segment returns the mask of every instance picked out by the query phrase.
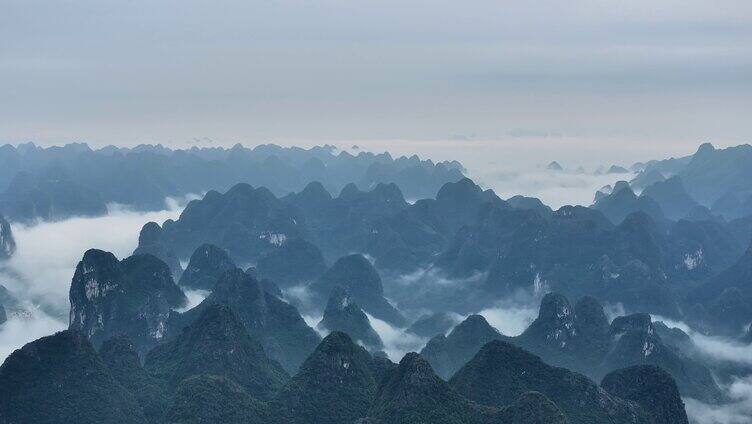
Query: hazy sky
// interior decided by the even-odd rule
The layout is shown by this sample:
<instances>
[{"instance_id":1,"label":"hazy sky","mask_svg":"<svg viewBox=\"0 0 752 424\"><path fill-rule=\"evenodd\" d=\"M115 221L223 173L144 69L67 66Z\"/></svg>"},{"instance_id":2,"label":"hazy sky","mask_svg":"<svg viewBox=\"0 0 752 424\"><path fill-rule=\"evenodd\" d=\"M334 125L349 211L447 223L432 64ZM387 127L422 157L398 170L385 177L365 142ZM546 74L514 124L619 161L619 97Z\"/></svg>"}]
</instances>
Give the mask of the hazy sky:
<instances>
[{"instance_id":1,"label":"hazy sky","mask_svg":"<svg viewBox=\"0 0 752 424\"><path fill-rule=\"evenodd\" d=\"M711 140L722 145L748 142L752 136L752 0L514 1L254 1L152 1L70 1L0 0L0 141L54 143L82 140L94 145L157 142L170 145L186 145L196 138L208 138L218 144L357 142L448 140L453 147L476 141L526 146L532 139L540 145L594 147L604 152L616 147L631 152L691 152L700 141Z\"/></svg>"}]
</instances>

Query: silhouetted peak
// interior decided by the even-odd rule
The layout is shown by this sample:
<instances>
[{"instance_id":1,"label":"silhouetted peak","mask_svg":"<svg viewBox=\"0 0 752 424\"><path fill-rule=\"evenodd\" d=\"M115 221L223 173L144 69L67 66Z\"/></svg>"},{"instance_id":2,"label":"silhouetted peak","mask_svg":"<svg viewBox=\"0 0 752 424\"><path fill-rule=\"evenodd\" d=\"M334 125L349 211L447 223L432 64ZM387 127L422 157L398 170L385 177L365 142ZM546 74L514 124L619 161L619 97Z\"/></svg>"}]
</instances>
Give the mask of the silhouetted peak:
<instances>
[{"instance_id":1,"label":"silhouetted peak","mask_svg":"<svg viewBox=\"0 0 752 424\"><path fill-rule=\"evenodd\" d=\"M214 303L206 306L192 323L183 329L182 333L172 340L153 349L146 355L144 366L151 373L165 378L172 387L176 387L178 383L188 377L201 374L211 374L229 377L249 390L249 394L262 398L267 398L277 391L289 377L278 363L269 359L258 340L249 336L243 324L228 305L220 303Z\"/></svg>"},{"instance_id":2,"label":"silhouetted peak","mask_svg":"<svg viewBox=\"0 0 752 424\"><path fill-rule=\"evenodd\" d=\"M236 268L225 272L218 278L216 283L212 292L212 297L218 300L231 299L235 300L244 299L254 299L259 297L264 292L258 281L251 275L238 268Z\"/></svg>"},{"instance_id":3,"label":"silhouetted peak","mask_svg":"<svg viewBox=\"0 0 752 424\"><path fill-rule=\"evenodd\" d=\"M348 334L340 331L333 331L322 340L316 350L320 352L325 352L330 353L347 351L353 349L357 346L353 341Z\"/></svg>"},{"instance_id":4,"label":"silhouetted peak","mask_svg":"<svg viewBox=\"0 0 752 424\"><path fill-rule=\"evenodd\" d=\"M360 254L353 254L339 258L335 263L319 280L317 284L317 288L322 294L326 295L330 294L335 285L339 285L347 289L354 295L359 298L363 296L382 296L383 290L381 279L378 273L373 266L370 261Z\"/></svg>"},{"instance_id":5,"label":"silhouetted peak","mask_svg":"<svg viewBox=\"0 0 752 424\"><path fill-rule=\"evenodd\" d=\"M546 167L547 170L556 171L563 171L563 167L556 161L551 161Z\"/></svg>"},{"instance_id":6,"label":"silhouetted peak","mask_svg":"<svg viewBox=\"0 0 752 424\"><path fill-rule=\"evenodd\" d=\"M627 192L622 195L630 195L634 196L634 192L631 187L630 187L628 182L624 181L618 181L614 184L614 188L612 192L611 190L611 195L615 195L618 194L623 191L628 190Z\"/></svg>"},{"instance_id":7,"label":"silhouetted peak","mask_svg":"<svg viewBox=\"0 0 752 424\"><path fill-rule=\"evenodd\" d=\"M479 196L483 192L481 188L470 179L465 177L454 183L447 183L443 185L437 194L436 199L439 200L445 199L458 200Z\"/></svg>"},{"instance_id":8,"label":"silhouetted peak","mask_svg":"<svg viewBox=\"0 0 752 424\"><path fill-rule=\"evenodd\" d=\"M439 380L438 376L434 372L429 362L419 354L414 352L410 352L405 355L399 363L397 371L401 381L410 386L419 386L427 383L429 384Z\"/></svg>"},{"instance_id":9,"label":"silhouetted peak","mask_svg":"<svg viewBox=\"0 0 752 424\"><path fill-rule=\"evenodd\" d=\"M492 327L482 315L470 315L452 330L451 334L456 336L459 335L469 336L476 339L476 336L492 334L495 335L500 335L499 331Z\"/></svg>"},{"instance_id":10,"label":"silhouetted peak","mask_svg":"<svg viewBox=\"0 0 752 424\"><path fill-rule=\"evenodd\" d=\"M519 360L533 360L542 363L540 359L531 353L510 343L499 340L492 340L483 346L478 352L473 361L487 362L489 364L499 361L498 364L505 363L508 361L514 363Z\"/></svg>"},{"instance_id":11,"label":"silhouetted peak","mask_svg":"<svg viewBox=\"0 0 752 424\"><path fill-rule=\"evenodd\" d=\"M142 246L157 243L161 240L163 230L161 226L155 222L149 222L142 227L139 236L139 246Z\"/></svg>"},{"instance_id":12,"label":"silhouetted peak","mask_svg":"<svg viewBox=\"0 0 752 424\"><path fill-rule=\"evenodd\" d=\"M216 282L223 273L236 268L235 264L224 249L212 244L202 244L192 254L188 265L186 269L182 274L179 283L182 286L198 289L210 290L213 289Z\"/></svg>"},{"instance_id":13,"label":"silhouetted peak","mask_svg":"<svg viewBox=\"0 0 752 424\"><path fill-rule=\"evenodd\" d=\"M376 195L385 200L386 201L391 201L404 202L404 197L400 189L396 184L392 183L378 183L371 192L372 195Z\"/></svg>"},{"instance_id":14,"label":"silhouetted peak","mask_svg":"<svg viewBox=\"0 0 752 424\"><path fill-rule=\"evenodd\" d=\"M97 249L89 249L84 254L81 263L82 272L87 273L95 271L102 271L116 267L118 262L117 258L112 253Z\"/></svg>"},{"instance_id":15,"label":"silhouetted peak","mask_svg":"<svg viewBox=\"0 0 752 424\"><path fill-rule=\"evenodd\" d=\"M628 182L621 180L614 184L613 191L612 189L611 194L614 194L626 189L627 189L634 194L632 191Z\"/></svg>"},{"instance_id":16,"label":"silhouetted peak","mask_svg":"<svg viewBox=\"0 0 752 424\"><path fill-rule=\"evenodd\" d=\"M229 339L237 335L245 334L245 330L242 324L235 315L229 306L221 303L214 303L205 308L194 323L187 328L190 332L197 333L210 333L224 338Z\"/></svg>"},{"instance_id":17,"label":"silhouetted peak","mask_svg":"<svg viewBox=\"0 0 752 424\"><path fill-rule=\"evenodd\" d=\"M306 185L306 187L298 194L302 198L307 202L322 202L327 201L332 199L331 195L324 187L321 183L317 181L313 181Z\"/></svg>"},{"instance_id":18,"label":"silhouetted peak","mask_svg":"<svg viewBox=\"0 0 752 424\"><path fill-rule=\"evenodd\" d=\"M716 149L711 143L707 142L702 144L698 147L697 153L696 151L695 156L702 155L714 152Z\"/></svg>"},{"instance_id":19,"label":"silhouetted peak","mask_svg":"<svg viewBox=\"0 0 752 424\"><path fill-rule=\"evenodd\" d=\"M625 168L621 166L617 165L612 165L607 171L608 174L622 174L630 172Z\"/></svg>"},{"instance_id":20,"label":"silhouetted peak","mask_svg":"<svg viewBox=\"0 0 752 424\"><path fill-rule=\"evenodd\" d=\"M356 197L361 193L362 193L354 183L349 183L343 187L343 188L340 192L338 198L345 200L352 199Z\"/></svg>"},{"instance_id":21,"label":"silhouetted peak","mask_svg":"<svg viewBox=\"0 0 752 424\"><path fill-rule=\"evenodd\" d=\"M246 183L238 183L233 186L226 192L225 196L230 198L238 196L247 195L253 195L254 189L250 184Z\"/></svg>"}]
</instances>

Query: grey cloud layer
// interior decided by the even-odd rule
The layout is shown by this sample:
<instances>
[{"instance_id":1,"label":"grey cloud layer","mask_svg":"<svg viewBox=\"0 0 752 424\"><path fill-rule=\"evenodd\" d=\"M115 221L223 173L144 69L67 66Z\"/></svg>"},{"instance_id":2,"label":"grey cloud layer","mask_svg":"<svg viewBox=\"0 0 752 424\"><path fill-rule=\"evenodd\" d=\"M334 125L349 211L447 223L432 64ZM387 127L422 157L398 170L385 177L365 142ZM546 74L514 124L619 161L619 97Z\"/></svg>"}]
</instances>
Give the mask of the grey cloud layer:
<instances>
[{"instance_id":1,"label":"grey cloud layer","mask_svg":"<svg viewBox=\"0 0 752 424\"><path fill-rule=\"evenodd\" d=\"M644 141L715 138L743 141L752 128L743 111L752 105L752 7L747 1L640 1L614 4L587 0L534 2L480 1L467 4L452 2L229 1L218 4L197 1L135 2L91 2L7 1L0 19L0 91L5 94L0 105L0 137L12 140L58 141L84 138L95 143L156 141L180 145L196 137L209 137L225 144L236 141L449 138L458 132L503 139L521 128L533 133L575 134L579 137L623 136Z\"/></svg>"}]
</instances>

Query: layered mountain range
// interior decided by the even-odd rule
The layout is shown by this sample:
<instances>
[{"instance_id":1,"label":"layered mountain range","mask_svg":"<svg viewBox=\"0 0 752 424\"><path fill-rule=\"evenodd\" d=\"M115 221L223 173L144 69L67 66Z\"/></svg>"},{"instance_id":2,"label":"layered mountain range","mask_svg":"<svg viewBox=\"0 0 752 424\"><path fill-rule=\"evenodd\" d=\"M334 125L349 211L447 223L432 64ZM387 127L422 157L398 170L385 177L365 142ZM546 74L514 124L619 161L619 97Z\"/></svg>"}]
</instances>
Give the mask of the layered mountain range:
<instances>
[{"instance_id":1,"label":"layered mountain range","mask_svg":"<svg viewBox=\"0 0 752 424\"><path fill-rule=\"evenodd\" d=\"M364 311L382 320L401 326L406 323L398 310L428 309L465 314L482 309L492 300L522 291L534 294L555 291L576 299L588 294L608 303L621 303L628 309L699 322L705 329L729 332L742 330L727 322L723 330L705 314L692 313L718 304L721 291L699 301L692 293L728 268L745 259L744 251L751 242L738 233L743 224L710 218L673 220L662 214L660 205L645 194L637 196L626 182L617 184L611 193L601 198L593 207L566 206L554 211L533 201L518 198L505 201L489 190L485 191L469 179L443 185L435 197L409 204L395 185L378 184L371 191L361 191L351 184L334 198L319 183L311 183L302 191L279 199L266 189L239 184L225 193L209 192L203 199L190 202L178 220L144 225L136 253L152 253L171 265L188 260L201 245L211 244L224 249L235 264L255 264L258 277L273 281L284 290L304 287L313 296L313 305L296 304L299 308L322 311L334 285L345 287ZM674 178L661 182L656 191L668 191L681 185ZM435 287L435 278L473 282ZM192 284L194 270L188 269L185 284ZM739 310L746 323L752 321L752 315ZM399 282L407 276L414 281L409 287ZM394 306L382 297L398 299ZM182 269L173 269L174 275L181 275ZM674 198L668 194L658 199Z\"/></svg>"},{"instance_id":2,"label":"layered mountain range","mask_svg":"<svg viewBox=\"0 0 752 424\"><path fill-rule=\"evenodd\" d=\"M202 281L200 288L214 284L204 302L184 312L177 312L186 302L181 288L175 284L167 264L147 253L119 260L110 253L97 250L86 251L76 270L70 290L71 309L70 330L33 342L11 355L0 368L0 384L7 392L0 402L0 410L10 422L107 422L124 419L116 414L107 417L106 410L117 409L128 416L127 422L175 423L180 422L338 423L365 422L400 423L444 422L449 423L636 423L687 422L681 395L717 402L721 394L705 367L678 353L671 344L663 343L647 315L622 316L609 323L599 302L584 297L573 308L563 296L550 293L543 298L538 319L519 337L507 337L491 327L481 315L471 315L448 332L432 338L420 354L408 354L396 365L377 352L384 346L349 289L370 287L368 274L334 265L329 270L333 284L319 328L330 333L323 341L303 320L295 307L280 299L272 282L262 283L254 273L236 268L225 251L215 245L200 245L192 256L188 281ZM444 331L446 318L415 326L411 331ZM98 391L108 391L98 408L87 408L85 404L102 395ZM367 290L360 293L361 299L383 299L379 293ZM66 405L52 409L31 407L43 399L50 405ZM590 380L604 378L604 387ZM77 390L78 385L87 385L88 391ZM360 257L354 263L371 264ZM657 396L666 402L650 401Z\"/></svg>"},{"instance_id":3,"label":"layered mountain range","mask_svg":"<svg viewBox=\"0 0 752 424\"><path fill-rule=\"evenodd\" d=\"M15 221L56 220L74 216L92 216L106 213L108 203L119 203L141 210L158 210L164 208L166 196L176 197L216 190L225 191L238 182L246 181L267 187L278 196L301 190L309 181L321 181L330 191L338 191L352 181L365 188L380 183L397 183L411 199L433 196L444 183L456 181L463 177L464 168L457 161L436 163L413 156L394 158L387 153L377 154L362 152L354 155L331 146L320 146L309 149L280 147L272 144L260 145L250 149L238 144L231 148L193 148L185 150L174 150L158 145L141 145L134 148L106 147L95 150L82 142L45 148L27 142L16 147L7 144L0 147L0 212Z\"/></svg>"},{"instance_id":4,"label":"layered mountain range","mask_svg":"<svg viewBox=\"0 0 752 424\"><path fill-rule=\"evenodd\" d=\"M0 149L0 161L11 166L0 177L8 186L0 197L0 209L15 221L101 214L112 201L146 210L159 208L156 199L204 191L204 197L189 202L178 219L144 224L133 256L122 259L95 248L84 253L71 280L69 330L34 341L10 355L0 369L0 422L269 423L688 423L682 397L716 405L729 400L721 386L748 369L734 369L701 355L688 334L657 321L656 315L688 322L695 330L748 342L752 314L752 213L744 210L749 190L747 147L719 150L704 144L693 157L641 163L637 177L600 190L592 207L564 206L555 211L536 198L517 196L505 200L464 177L460 165L368 154L335 153L332 148L290 149L274 146L176 151L154 146L92 150L82 144L47 150L28 145ZM503 334L485 319L501 300L540 303L538 315L519 335ZM0 261L16 251L10 224L0 218ZM393 348L395 334L424 344L417 354ZM130 177L144 189L127 191L123 181ZM627 311L608 317L603 305L617 306ZM0 326L10 301L0 297ZM87 171L101 180L95 184L82 180Z\"/></svg>"},{"instance_id":5,"label":"layered mountain range","mask_svg":"<svg viewBox=\"0 0 752 424\"><path fill-rule=\"evenodd\" d=\"M208 308L175 339L149 351L142 366L132 345L122 336L106 341L98 353L83 334L76 330L67 330L31 343L13 353L0 368L0 417L9 422L48 423L99 423L103 422L162 423L343 423L364 422L397 423L505 423L513 424L574 423L687 423L682 402L670 376L657 368L629 368L605 377L603 388L581 375L547 365L536 356L502 341L488 342L449 383L441 379L421 355L410 352L397 364L372 356L344 333L334 332L320 342L292 378L269 356L227 305L215 304ZM655 396L667 401L656 404Z\"/></svg>"}]
</instances>

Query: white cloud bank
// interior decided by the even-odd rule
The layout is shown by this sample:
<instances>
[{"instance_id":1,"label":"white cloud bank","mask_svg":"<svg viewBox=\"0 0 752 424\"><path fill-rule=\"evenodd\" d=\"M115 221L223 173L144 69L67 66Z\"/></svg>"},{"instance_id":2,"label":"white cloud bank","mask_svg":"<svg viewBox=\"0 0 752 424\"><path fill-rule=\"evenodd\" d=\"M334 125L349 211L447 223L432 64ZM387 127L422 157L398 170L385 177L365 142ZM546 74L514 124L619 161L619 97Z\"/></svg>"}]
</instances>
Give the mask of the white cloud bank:
<instances>
[{"instance_id":1,"label":"white cloud bank","mask_svg":"<svg viewBox=\"0 0 752 424\"><path fill-rule=\"evenodd\" d=\"M384 351L392 362L399 362L408 352L419 352L427 344L428 339L406 332L402 329L395 327L384 321L378 319L366 313L372 327L379 335L384 345Z\"/></svg>"},{"instance_id":2,"label":"white cloud bank","mask_svg":"<svg viewBox=\"0 0 752 424\"><path fill-rule=\"evenodd\" d=\"M23 316L19 315L10 316L7 322L0 326L0 363L15 350L30 342L39 338L67 328L67 323L51 317L40 311L33 311L31 314Z\"/></svg>"},{"instance_id":3,"label":"white cloud bank","mask_svg":"<svg viewBox=\"0 0 752 424\"><path fill-rule=\"evenodd\" d=\"M734 377L730 382L721 385L731 402L720 405L710 405L691 398L684 399L688 415L692 424L745 424L752 423L752 376ZM690 336L700 355L711 361L718 362L727 362L749 367L752 366L752 345L741 343L735 340L698 333L685 323L674 321L658 316L653 316L654 320L663 322L670 327L679 328Z\"/></svg>"},{"instance_id":4,"label":"white cloud bank","mask_svg":"<svg viewBox=\"0 0 752 424\"><path fill-rule=\"evenodd\" d=\"M177 219L186 200L190 200L191 196L185 199L167 199L165 210L154 212L136 212L117 205L109 205L107 216L90 218L78 217L56 222L43 222L30 225L12 224L12 229L17 245L17 252L10 260L0 266L0 283L8 288L20 301L26 312L22 314L10 314L8 322L0 326L0 362L14 350L35 339L67 328L69 303L68 292L75 267L87 249L96 248L111 252L121 259L130 255L137 246L140 229L146 222L153 221L160 223L167 219Z\"/></svg>"},{"instance_id":5,"label":"white cloud bank","mask_svg":"<svg viewBox=\"0 0 752 424\"><path fill-rule=\"evenodd\" d=\"M752 376L735 379L732 383L724 388L724 389L732 401L729 403L721 405L709 405L690 398L684 399L687 412L690 418L691 423L696 424L749 424L752 420Z\"/></svg>"}]
</instances>

